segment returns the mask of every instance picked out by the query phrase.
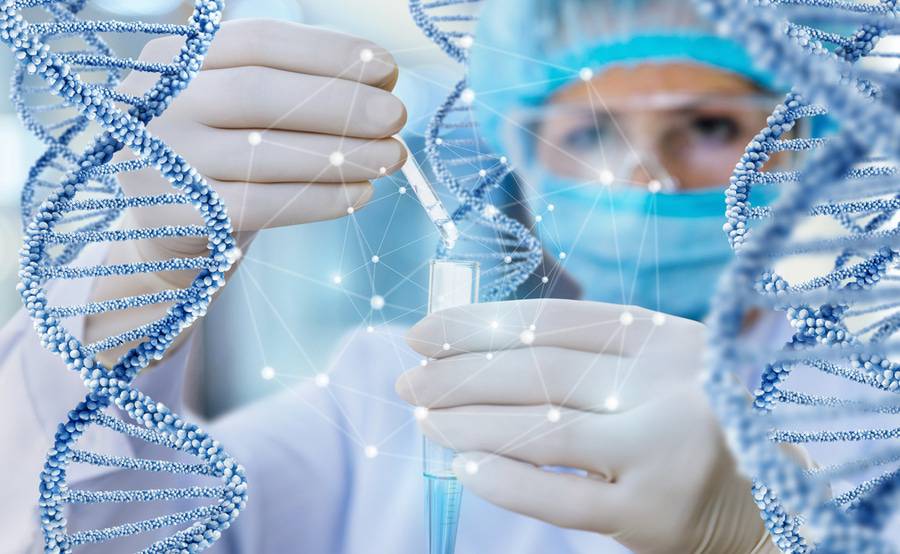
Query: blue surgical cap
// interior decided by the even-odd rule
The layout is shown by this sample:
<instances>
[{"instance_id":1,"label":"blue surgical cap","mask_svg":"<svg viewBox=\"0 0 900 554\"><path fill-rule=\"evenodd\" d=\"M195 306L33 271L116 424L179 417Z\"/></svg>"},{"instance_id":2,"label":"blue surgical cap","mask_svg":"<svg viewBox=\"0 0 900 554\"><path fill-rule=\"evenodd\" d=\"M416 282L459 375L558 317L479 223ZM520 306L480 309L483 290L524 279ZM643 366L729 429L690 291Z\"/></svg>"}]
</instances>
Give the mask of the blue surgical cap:
<instances>
[{"instance_id":1,"label":"blue surgical cap","mask_svg":"<svg viewBox=\"0 0 900 554\"><path fill-rule=\"evenodd\" d=\"M774 89L771 75L757 69L743 48L737 42L716 36L708 24L695 14L693 6L686 0L489 0L481 11L473 45L470 50L469 86L476 94L475 111L484 137L495 151L504 152L501 135L503 117L516 107L542 105L554 92L579 77L581 69L589 69L595 74L610 66L636 64L651 61L661 62L684 61L706 65L733 72L767 89Z\"/></svg>"}]
</instances>

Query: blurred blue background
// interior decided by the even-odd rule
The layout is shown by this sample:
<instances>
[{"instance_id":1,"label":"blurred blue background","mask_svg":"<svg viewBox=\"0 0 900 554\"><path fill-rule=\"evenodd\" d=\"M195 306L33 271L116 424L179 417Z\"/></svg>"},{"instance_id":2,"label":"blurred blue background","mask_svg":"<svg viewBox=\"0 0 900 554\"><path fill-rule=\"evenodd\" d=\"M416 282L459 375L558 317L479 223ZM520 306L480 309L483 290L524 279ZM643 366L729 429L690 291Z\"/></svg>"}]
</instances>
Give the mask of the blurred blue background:
<instances>
[{"instance_id":1,"label":"blurred blue background","mask_svg":"<svg viewBox=\"0 0 900 554\"><path fill-rule=\"evenodd\" d=\"M201 379L202 411L209 417L281 389L286 384L325 371L336 345L348 331L391 324L408 325L424 315L427 264L438 238L402 178L392 176L376 181L376 194L368 207L342 220L262 232L203 323L205 372ZM403 99L410 115L405 135L413 151L421 151L421 136L430 114L446 95L460 72L431 43L425 40L409 18L406 1L373 2L369 0L227 0L226 18L271 17L318 25L368 38L392 51L402 69L395 93ZM15 289L19 238L18 194L29 166L40 153L39 144L23 130L4 93L0 102L0 304L0 321L5 322L21 305ZM91 10L110 12L119 18L138 17L147 21L182 22L191 14L191 3L180 0L93 0ZM12 57L0 51L0 76L9 77L12 67ZM274 367L278 378L266 381L259 376L263 367ZM141 45L121 45L125 48L137 48Z\"/></svg>"}]
</instances>

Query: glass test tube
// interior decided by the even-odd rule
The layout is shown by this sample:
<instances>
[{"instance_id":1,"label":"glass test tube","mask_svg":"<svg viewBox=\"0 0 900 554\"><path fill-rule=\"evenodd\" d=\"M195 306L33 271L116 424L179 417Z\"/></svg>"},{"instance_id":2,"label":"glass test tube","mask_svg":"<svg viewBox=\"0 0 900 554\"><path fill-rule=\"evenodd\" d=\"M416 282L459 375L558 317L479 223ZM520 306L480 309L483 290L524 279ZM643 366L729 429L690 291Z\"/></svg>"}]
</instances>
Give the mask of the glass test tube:
<instances>
[{"instance_id":1,"label":"glass test tube","mask_svg":"<svg viewBox=\"0 0 900 554\"><path fill-rule=\"evenodd\" d=\"M454 552L458 525L462 492L462 487L452 470L452 464L455 452L423 438L423 472L426 483L426 519L428 527L429 554L450 554ZM476 303L478 298L479 266L477 262L456 260L432 260L430 265L428 314L457 306Z\"/></svg>"}]
</instances>

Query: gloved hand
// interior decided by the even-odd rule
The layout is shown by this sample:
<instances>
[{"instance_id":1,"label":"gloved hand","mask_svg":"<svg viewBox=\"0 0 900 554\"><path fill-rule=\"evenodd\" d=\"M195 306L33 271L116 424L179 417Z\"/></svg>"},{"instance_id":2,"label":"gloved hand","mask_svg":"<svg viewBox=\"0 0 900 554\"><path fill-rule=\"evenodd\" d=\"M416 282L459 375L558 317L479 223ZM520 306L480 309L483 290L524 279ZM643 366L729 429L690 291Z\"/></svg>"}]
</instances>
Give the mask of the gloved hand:
<instances>
[{"instance_id":1,"label":"gloved hand","mask_svg":"<svg viewBox=\"0 0 900 554\"><path fill-rule=\"evenodd\" d=\"M239 245L245 251L257 230L341 217L363 206L372 194L371 180L399 169L406 157L402 145L390 136L400 131L406 120L405 106L391 92L399 71L389 52L371 42L331 31L276 20L239 20L223 23L198 74L187 89L174 99L172 105L149 125L150 132L164 140L200 172L225 201ZM107 263L127 263L206 254L206 237L186 237L111 244ZM188 286L194 272L171 272L163 274L143 274L121 279L97 279L91 299L122 297ZM90 342L160 317L166 306L147 306L140 309L88 317L85 334ZM188 205L128 210L120 226L126 228L201 223L198 214ZM171 192L171 185L152 168L120 176L120 183L129 196ZM139 59L162 63L171 60L183 43L181 38L169 37L149 41ZM128 94L143 94L155 81L158 75L132 72L118 88ZM115 162L132 158L127 148L118 154ZM100 359L109 362L125 349L120 348Z\"/></svg>"},{"instance_id":2,"label":"gloved hand","mask_svg":"<svg viewBox=\"0 0 900 554\"><path fill-rule=\"evenodd\" d=\"M467 489L502 507L561 526L606 534L637 553L678 553L741 554L777 551L767 536L750 492L750 483L739 475L700 384L705 328L702 324L637 308L590 302L559 300L526 300L457 307L430 315L409 331L408 344L425 357L434 359L401 375L395 387L403 400L429 409L420 424L426 436L460 453L453 467ZM579 471L549 471L543 466L565 466Z\"/></svg>"}]
</instances>

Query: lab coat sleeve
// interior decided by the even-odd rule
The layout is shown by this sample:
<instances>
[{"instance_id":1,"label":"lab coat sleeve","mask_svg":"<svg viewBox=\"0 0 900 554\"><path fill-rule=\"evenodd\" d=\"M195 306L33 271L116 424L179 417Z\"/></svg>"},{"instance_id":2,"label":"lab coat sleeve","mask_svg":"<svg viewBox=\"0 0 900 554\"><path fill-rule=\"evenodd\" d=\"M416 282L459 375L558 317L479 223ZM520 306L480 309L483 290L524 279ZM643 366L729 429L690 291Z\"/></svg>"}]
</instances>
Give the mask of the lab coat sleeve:
<instances>
[{"instance_id":1,"label":"lab coat sleeve","mask_svg":"<svg viewBox=\"0 0 900 554\"><path fill-rule=\"evenodd\" d=\"M4 516L0 518L0 552L27 552L39 539L37 507L39 475L45 455L50 447L58 424L64 421L69 410L85 397L86 391L78 374L68 370L58 356L43 348L29 316L24 309L20 309L0 330L0 434L0 480L4 493ZM92 279L53 282L47 293L50 305L73 305L86 302L91 291ZM88 248L80 255L77 264L94 265L105 256L104 248ZM83 333L83 318L72 318L64 321L67 330L78 338Z\"/></svg>"},{"instance_id":2,"label":"lab coat sleeve","mask_svg":"<svg viewBox=\"0 0 900 554\"><path fill-rule=\"evenodd\" d=\"M409 414L392 395L395 375L414 364L397 333L390 338L350 338L344 343L330 371L331 386L318 388L310 378L308 383L287 387L279 394L204 425L247 470L250 493L247 508L210 552L343 552L353 536L354 515L372 521L371 512L359 502L371 495L361 490L367 481L359 470L367 437L388 435ZM43 348L27 314L21 311L0 331L0 452L1 482L5 494L4 517L0 518L0 554L41 551L37 511L38 475L58 424L87 393L78 375L66 368L60 359ZM146 518L149 504L137 506L102 506L78 510L69 517L74 529L97 528ZM69 482L84 488L108 490L146 488L129 473L110 471L78 475L73 470ZM196 358L184 354L190 341L156 364L152 373L179 380ZM59 306L82 303L88 298L91 281L64 283L51 293ZM128 443L99 444L87 433L78 446L84 449L130 455ZM97 552L133 551L131 540L126 544L94 545ZM77 336L82 333L82 321L66 320L67 328ZM157 486L190 486L174 475ZM166 530L135 538L135 544L165 536ZM388 401L373 405L373 396Z\"/></svg>"},{"instance_id":3,"label":"lab coat sleeve","mask_svg":"<svg viewBox=\"0 0 900 554\"><path fill-rule=\"evenodd\" d=\"M26 552L38 536L37 519L38 474L54 431L41 420L38 404L50 400L29 389L27 369L39 366L63 371L61 362L45 355L36 338L26 315L20 311L0 330L0 432L0 464L4 494L4 515L0 520L0 552ZM61 379L60 387L80 386L77 381Z\"/></svg>"},{"instance_id":4,"label":"lab coat sleeve","mask_svg":"<svg viewBox=\"0 0 900 554\"><path fill-rule=\"evenodd\" d=\"M69 411L86 397L87 391L78 374L68 369L60 358L43 347L27 313L21 309L0 329L0 446L0 483L4 494L3 515L0 519L0 554L39 551L41 542L37 507L39 476L47 452L52 445L57 426L65 420ZM128 455L132 453L130 441L122 435L89 429L77 444L80 449ZM47 294L52 305L77 305L87 302L92 284L92 279L56 282ZM75 464L69 471L69 485L109 474L114 469ZM171 355L156 365L157 371L178 375L185 371L188 355ZM71 318L64 321L67 330L76 337L83 336L84 318ZM78 264L89 265L98 261L103 251L93 251L80 257Z\"/></svg>"}]
</instances>

